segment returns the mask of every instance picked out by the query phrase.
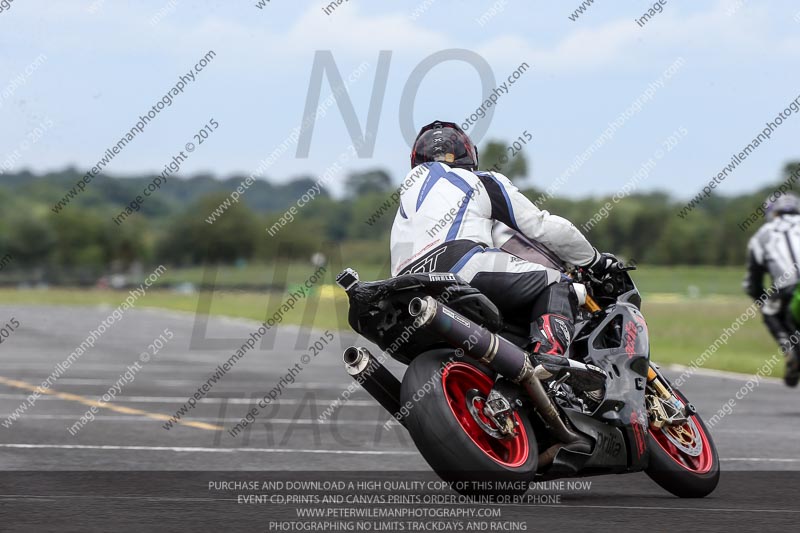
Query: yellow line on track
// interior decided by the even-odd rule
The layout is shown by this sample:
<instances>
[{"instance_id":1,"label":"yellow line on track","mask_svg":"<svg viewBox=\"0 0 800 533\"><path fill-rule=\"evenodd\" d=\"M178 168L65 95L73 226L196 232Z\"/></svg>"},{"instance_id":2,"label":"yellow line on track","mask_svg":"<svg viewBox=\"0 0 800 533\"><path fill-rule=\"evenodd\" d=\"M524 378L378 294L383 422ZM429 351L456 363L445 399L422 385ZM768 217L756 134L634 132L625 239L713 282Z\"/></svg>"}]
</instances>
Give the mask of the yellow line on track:
<instances>
[{"instance_id":1,"label":"yellow line on track","mask_svg":"<svg viewBox=\"0 0 800 533\"><path fill-rule=\"evenodd\" d=\"M13 387L31 392L37 392L57 397L64 400L77 402L89 406L94 406L120 413L134 415L139 415L158 420L169 421L172 417L165 415L98 401L87 397L75 394L56 391L38 386L24 381L11 379L0 376L0 383ZM177 421L176 424L213 431L223 430L221 426L201 422L187 421Z\"/></svg>"}]
</instances>

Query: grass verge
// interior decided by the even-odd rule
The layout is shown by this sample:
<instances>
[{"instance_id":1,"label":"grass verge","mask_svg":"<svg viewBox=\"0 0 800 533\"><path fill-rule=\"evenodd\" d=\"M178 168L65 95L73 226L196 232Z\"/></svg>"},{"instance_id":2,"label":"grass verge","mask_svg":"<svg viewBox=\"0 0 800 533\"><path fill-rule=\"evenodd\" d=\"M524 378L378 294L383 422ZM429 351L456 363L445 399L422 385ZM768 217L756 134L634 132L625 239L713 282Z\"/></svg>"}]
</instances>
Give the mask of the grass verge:
<instances>
[{"instance_id":1,"label":"grass verge","mask_svg":"<svg viewBox=\"0 0 800 533\"><path fill-rule=\"evenodd\" d=\"M696 360L744 311L751 302L744 296L722 296L706 299L689 299L679 297L649 301L645 294L643 308L650 334L652 359L660 364L673 363L687 365ZM168 309L196 313L201 297L210 298L210 314L245 318L262 321L274 313L286 298L286 294L223 291L183 294L165 290L151 290L135 304L140 308L145 307ZM713 355L707 359L704 368L725 370L752 374L778 350L765 328L759 315L750 319ZM314 290L309 298L299 302L295 309L285 315L284 322L325 329L348 329L346 321L346 302L342 293L329 284ZM9 305L21 304L93 306L97 305L118 306L128 293L106 290L82 290L74 289L28 290L0 289L0 302ZM773 369L776 376L782 375L782 364Z\"/></svg>"}]
</instances>

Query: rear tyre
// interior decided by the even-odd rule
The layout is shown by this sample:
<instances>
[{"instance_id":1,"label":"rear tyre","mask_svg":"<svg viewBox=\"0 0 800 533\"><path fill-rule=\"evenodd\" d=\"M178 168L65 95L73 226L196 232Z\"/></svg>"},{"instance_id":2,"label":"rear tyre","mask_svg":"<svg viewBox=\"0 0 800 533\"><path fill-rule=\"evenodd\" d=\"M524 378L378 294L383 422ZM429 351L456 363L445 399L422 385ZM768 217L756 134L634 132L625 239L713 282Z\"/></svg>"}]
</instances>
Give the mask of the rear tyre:
<instances>
[{"instance_id":1,"label":"rear tyre","mask_svg":"<svg viewBox=\"0 0 800 533\"><path fill-rule=\"evenodd\" d=\"M648 446L650 450L650 463L645 472L659 485L676 496L683 498L702 498L713 492L719 481L720 471L718 453L709 432L699 415L692 415L684 425L658 428L650 426L648 434ZM676 389L672 389L681 402L688 403L684 395Z\"/></svg>"},{"instance_id":2,"label":"rear tyre","mask_svg":"<svg viewBox=\"0 0 800 533\"><path fill-rule=\"evenodd\" d=\"M496 429L494 421L482 415L483 402L493 386L495 380L487 374L487 370L471 362L453 357L453 352L427 352L415 358L408 367L401 386L401 404L409 409L406 419L406 426L419 451L433 469L442 479L452 482L467 482L490 481L481 485L474 483L454 483L453 488L465 494L487 493L500 494L523 494L536 472L538 455L536 439L528 418L515 412L513 416L517 424L515 438L499 439L490 435L485 428Z\"/></svg>"}]
</instances>

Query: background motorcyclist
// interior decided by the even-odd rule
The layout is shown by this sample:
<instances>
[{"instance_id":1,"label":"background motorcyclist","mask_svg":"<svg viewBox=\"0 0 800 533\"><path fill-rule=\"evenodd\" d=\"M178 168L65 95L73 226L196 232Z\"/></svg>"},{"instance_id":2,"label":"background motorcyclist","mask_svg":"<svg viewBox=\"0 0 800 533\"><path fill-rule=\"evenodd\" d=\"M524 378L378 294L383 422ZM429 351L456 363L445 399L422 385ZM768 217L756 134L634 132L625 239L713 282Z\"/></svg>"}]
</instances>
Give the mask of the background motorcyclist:
<instances>
[{"instance_id":1,"label":"background motorcyclist","mask_svg":"<svg viewBox=\"0 0 800 533\"><path fill-rule=\"evenodd\" d=\"M745 292L754 299L766 298L761 310L766 327L779 344L786 360L785 383L792 387L797 386L800 375L800 355L798 355L798 343L791 340L800 338L800 334L790 311L790 304L800 276L800 199L793 194L784 194L773 202L767 201L766 214L767 221L748 242L747 272L744 284ZM766 273L772 277L773 288L766 294L763 282Z\"/></svg>"},{"instance_id":2,"label":"background motorcyclist","mask_svg":"<svg viewBox=\"0 0 800 533\"><path fill-rule=\"evenodd\" d=\"M538 208L519 191L505 175L478 171L478 152L469 138L455 123L436 121L420 129L411 156L411 172L406 176L391 234L392 275L431 271L455 273L490 298L506 317L523 314L531 320L530 348L538 362L554 373L569 366L566 356L573 335L577 298L572 284L559 271L523 260L496 247L492 233L498 222L546 246L566 262L592 270L595 275L601 275L617 262L612 255L598 253L572 223ZM593 370L585 369L585 375L573 375L573 385L587 387L599 381Z\"/></svg>"}]
</instances>

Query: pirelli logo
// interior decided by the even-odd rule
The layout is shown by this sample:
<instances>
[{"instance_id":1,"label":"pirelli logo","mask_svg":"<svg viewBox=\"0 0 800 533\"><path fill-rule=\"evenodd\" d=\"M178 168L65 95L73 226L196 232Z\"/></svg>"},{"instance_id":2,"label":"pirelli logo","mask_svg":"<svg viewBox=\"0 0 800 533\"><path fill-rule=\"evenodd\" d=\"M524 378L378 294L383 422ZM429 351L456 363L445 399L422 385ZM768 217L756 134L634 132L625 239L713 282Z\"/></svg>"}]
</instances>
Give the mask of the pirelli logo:
<instances>
[{"instance_id":1,"label":"pirelli logo","mask_svg":"<svg viewBox=\"0 0 800 533\"><path fill-rule=\"evenodd\" d=\"M428 274L430 282L456 282L456 278L454 274L448 273L432 273Z\"/></svg>"}]
</instances>

